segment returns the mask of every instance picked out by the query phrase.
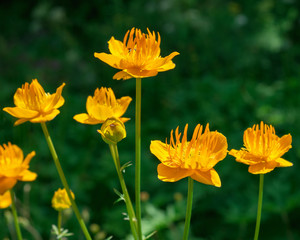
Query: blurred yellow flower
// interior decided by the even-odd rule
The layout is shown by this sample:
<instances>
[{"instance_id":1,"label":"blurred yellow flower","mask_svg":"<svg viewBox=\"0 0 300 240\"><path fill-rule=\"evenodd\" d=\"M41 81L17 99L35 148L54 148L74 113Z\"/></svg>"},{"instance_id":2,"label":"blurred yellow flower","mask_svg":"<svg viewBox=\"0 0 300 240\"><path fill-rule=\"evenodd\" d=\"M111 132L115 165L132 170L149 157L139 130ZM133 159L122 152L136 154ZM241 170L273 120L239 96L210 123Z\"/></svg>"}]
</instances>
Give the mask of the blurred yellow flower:
<instances>
[{"instance_id":1,"label":"blurred yellow flower","mask_svg":"<svg viewBox=\"0 0 300 240\"><path fill-rule=\"evenodd\" d=\"M65 189L60 189L60 187L57 191L56 190L52 199L52 207L58 211L60 211L64 209L70 208L71 207L71 203L69 198ZM72 198L75 199L75 197L72 191L71 192Z\"/></svg>"},{"instance_id":2,"label":"blurred yellow flower","mask_svg":"<svg viewBox=\"0 0 300 240\"><path fill-rule=\"evenodd\" d=\"M225 158L227 154L227 140L225 136L215 131L210 133L209 124L207 124L203 133L203 125L198 124L195 129L191 140L187 142L187 134L188 124L186 124L183 135L178 132L178 126L175 131L175 141L174 138L172 129L170 136L170 143L164 143L158 140L152 141L150 147L151 153L155 155L161 162L158 166L157 170L158 172L158 178L163 181L170 182L174 182L186 177L190 177L195 180L202 183L219 187L222 185L218 174L213 168L217 163ZM181 135L182 139L180 141Z\"/></svg>"},{"instance_id":3,"label":"blurred yellow flower","mask_svg":"<svg viewBox=\"0 0 300 240\"><path fill-rule=\"evenodd\" d=\"M113 78L118 80L122 79L139 78L151 77L156 75L160 72L167 71L174 68L175 64L171 61L173 57L179 54L178 52L174 52L166 57L162 58L160 55L160 43L161 41L159 33L157 33L157 40L154 32L151 33L147 28L148 34L144 34L138 29L133 28L130 30L128 30L122 42L112 37L111 38L108 43L109 45L109 50L111 54L101 53L94 53L94 56L102 61L115 68L123 70L114 75Z\"/></svg>"},{"instance_id":4,"label":"blurred yellow flower","mask_svg":"<svg viewBox=\"0 0 300 240\"><path fill-rule=\"evenodd\" d=\"M30 161L33 156L35 156L35 152L33 151L27 155L24 160L23 152L18 146L14 145L9 142L6 146L6 144L0 145L0 195L4 194L8 190L12 189L17 182L18 181L34 181L38 175L28 170Z\"/></svg>"},{"instance_id":5,"label":"blurred yellow flower","mask_svg":"<svg viewBox=\"0 0 300 240\"><path fill-rule=\"evenodd\" d=\"M110 88L101 87L100 89L97 88L94 93L94 96L88 96L86 104L87 114L85 113L75 115L74 118L77 121L84 124L99 124L105 122L109 118L113 117L118 118L123 122L130 120L130 118L122 118L122 116L126 111L129 105L133 98L127 96L119 99L116 99L115 95L112 89Z\"/></svg>"},{"instance_id":6,"label":"blurred yellow flower","mask_svg":"<svg viewBox=\"0 0 300 240\"><path fill-rule=\"evenodd\" d=\"M271 171L276 167L288 167L294 165L290 162L285 160L280 157L285 153L291 148L292 138L290 134L285 135L280 138L275 134L275 128L271 125L269 126L261 122L260 125L255 125L251 128L246 129L244 133L244 146L246 147L239 150L232 149L229 154L235 157L237 161L249 165L248 171L253 174L263 174L267 173Z\"/></svg>"},{"instance_id":7,"label":"blurred yellow flower","mask_svg":"<svg viewBox=\"0 0 300 240\"><path fill-rule=\"evenodd\" d=\"M19 118L14 125L18 125L27 121L34 123L39 123L49 121L55 117L61 112L57 109L64 104L64 98L61 96L62 90L65 84L64 83L58 88L54 94L46 93L42 87L37 80L38 79L33 79L31 84L25 83L22 88L18 88L14 96L14 103L17 107L7 107L2 110L7 112L14 117Z\"/></svg>"},{"instance_id":8,"label":"blurred yellow flower","mask_svg":"<svg viewBox=\"0 0 300 240\"><path fill-rule=\"evenodd\" d=\"M11 197L11 195L9 191L7 191L2 195L0 195L0 209L2 209L6 208L10 206L12 202Z\"/></svg>"}]
</instances>

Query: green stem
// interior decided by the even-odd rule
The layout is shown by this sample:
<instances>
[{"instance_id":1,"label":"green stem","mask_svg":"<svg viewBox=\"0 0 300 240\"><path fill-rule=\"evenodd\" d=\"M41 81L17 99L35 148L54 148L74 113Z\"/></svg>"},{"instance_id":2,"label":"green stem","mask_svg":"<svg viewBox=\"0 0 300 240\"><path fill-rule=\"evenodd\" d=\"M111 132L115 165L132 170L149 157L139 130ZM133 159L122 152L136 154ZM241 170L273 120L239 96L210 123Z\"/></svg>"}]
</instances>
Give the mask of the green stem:
<instances>
[{"instance_id":1,"label":"green stem","mask_svg":"<svg viewBox=\"0 0 300 240\"><path fill-rule=\"evenodd\" d=\"M194 181L190 176L188 179L188 191L187 204L186 213L185 224L184 229L183 240L187 240L188 239L190 224L192 210L193 194L193 181Z\"/></svg>"},{"instance_id":2,"label":"green stem","mask_svg":"<svg viewBox=\"0 0 300 240\"><path fill-rule=\"evenodd\" d=\"M87 240L92 240L91 236L90 236L85 224L81 216L77 206L71 194L71 192L68 184L64 174L61 166L55 149L48 131L47 127L45 123L41 123L42 128L48 145L49 149L51 153L57 170L62 183L64 187L65 188L69 198L74 212L80 225L83 232Z\"/></svg>"},{"instance_id":3,"label":"green stem","mask_svg":"<svg viewBox=\"0 0 300 240\"><path fill-rule=\"evenodd\" d=\"M141 208L140 193L141 183L140 179L141 173L141 78L136 78L136 101L135 122L135 165L135 195L136 207L137 227L138 235L140 240L142 240L142 236L141 217Z\"/></svg>"},{"instance_id":4,"label":"green stem","mask_svg":"<svg viewBox=\"0 0 300 240\"><path fill-rule=\"evenodd\" d=\"M115 144L109 144L109 146L114 162L119 179L123 194L129 219L130 223L131 230L133 235L134 239L138 239L137 233L137 229L135 213L130 198L125 182L120 165L119 155L118 152L117 145Z\"/></svg>"},{"instance_id":5,"label":"green stem","mask_svg":"<svg viewBox=\"0 0 300 240\"><path fill-rule=\"evenodd\" d=\"M62 233L61 232L62 218L62 212L60 209L58 212L58 224L57 222L58 234Z\"/></svg>"},{"instance_id":6,"label":"green stem","mask_svg":"<svg viewBox=\"0 0 300 240\"><path fill-rule=\"evenodd\" d=\"M15 201L15 195L13 190L11 188L10 193L12 202L11 207L13 215L15 228L16 230L18 240L22 240L23 239L22 236L19 224L16 208Z\"/></svg>"},{"instance_id":7,"label":"green stem","mask_svg":"<svg viewBox=\"0 0 300 240\"><path fill-rule=\"evenodd\" d=\"M263 190L264 178L264 174L260 174L259 191L258 201L257 216L255 232L254 240L258 240L260 226L261 216L262 207L263 195Z\"/></svg>"}]
</instances>

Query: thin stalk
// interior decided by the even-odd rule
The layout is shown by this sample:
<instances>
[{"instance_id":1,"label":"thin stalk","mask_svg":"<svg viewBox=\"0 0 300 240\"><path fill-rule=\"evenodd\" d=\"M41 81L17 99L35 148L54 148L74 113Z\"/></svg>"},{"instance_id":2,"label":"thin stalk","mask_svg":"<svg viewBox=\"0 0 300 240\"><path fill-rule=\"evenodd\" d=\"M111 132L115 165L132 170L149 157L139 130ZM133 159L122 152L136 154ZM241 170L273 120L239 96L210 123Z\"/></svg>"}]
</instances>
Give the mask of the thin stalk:
<instances>
[{"instance_id":1,"label":"thin stalk","mask_svg":"<svg viewBox=\"0 0 300 240\"><path fill-rule=\"evenodd\" d=\"M11 188L10 193L12 202L11 207L13 215L15 228L16 230L18 240L22 240L23 239L22 236L19 224L16 208L15 201L15 195L13 190Z\"/></svg>"},{"instance_id":2,"label":"thin stalk","mask_svg":"<svg viewBox=\"0 0 300 240\"><path fill-rule=\"evenodd\" d=\"M58 213L58 224L57 222L58 234L62 233L61 232L62 220L62 210L59 210Z\"/></svg>"},{"instance_id":3,"label":"thin stalk","mask_svg":"<svg viewBox=\"0 0 300 240\"><path fill-rule=\"evenodd\" d=\"M119 179L123 194L129 219L131 229L134 239L137 240L138 238L137 233L137 229L135 213L130 198L121 169L118 151L117 145L115 144L109 144L109 146L114 162Z\"/></svg>"},{"instance_id":4,"label":"thin stalk","mask_svg":"<svg viewBox=\"0 0 300 240\"><path fill-rule=\"evenodd\" d=\"M71 194L71 192L68 184L58 158L57 154L50 136L46 125L45 123L41 123L42 128L48 145L49 149L51 153L57 170L62 183L64 187L65 188L71 203L72 208L80 225L83 232L87 240L92 240L91 236L90 236L85 224L81 216L77 206Z\"/></svg>"},{"instance_id":5,"label":"thin stalk","mask_svg":"<svg viewBox=\"0 0 300 240\"><path fill-rule=\"evenodd\" d=\"M187 240L188 239L190 224L192 210L193 194L193 184L194 180L190 177L188 177L188 188L187 205L186 211L185 224L184 229L183 240Z\"/></svg>"},{"instance_id":6,"label":"thin stalk","mask_svg":"<svg viewBox=\"0 0 300 240\"><path fill-rule=\"evenodd\" d=\"M135 165L135 192L136 210L137 226L138 236L140 240L142 240L142 236L141 217L141 205L140 194L141 182L140 178L141 174L141 78L136 78L136 99L135 120Z\"/></svg>"},{"instance_id":7,"label":"thin stalk","mask_svg":"<svg viewBox=\"0 0 300 240\"><path fill-rule=\"evenodd\" d=\"M258 201L257 216L255 232L254 240L258 240L259 232L260 228L261 214L262 209L263 193L264 176L264 174L260 174L259 191Z\"/></svg>"}]
</instances>

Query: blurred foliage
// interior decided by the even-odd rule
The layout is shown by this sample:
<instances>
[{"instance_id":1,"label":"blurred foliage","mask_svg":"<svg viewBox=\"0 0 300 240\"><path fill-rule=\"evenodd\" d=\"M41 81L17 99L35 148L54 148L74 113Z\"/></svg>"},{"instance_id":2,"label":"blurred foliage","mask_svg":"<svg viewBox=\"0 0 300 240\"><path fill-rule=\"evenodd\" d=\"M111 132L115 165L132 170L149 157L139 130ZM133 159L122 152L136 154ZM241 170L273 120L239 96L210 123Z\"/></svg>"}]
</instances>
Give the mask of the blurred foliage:
<instances>
[{"instance_id":1,"label":"blurred foliage","mask_svg":"<svg viewBox=\"0 0 300 240\"><path fill-rule=\"evenodd\" d=\"M292 168L277 169L266 175L260 239L267 240L300 239L299 221L300 217L300 177L298 173L300 152L300 110L300 69L298 65L300 54L300 2L295 0L256 0L252 1L190 0L149 0L145 2L136 0L49 1L1 1L0 8L0 58L1 108L13 105L13 93L25 82L37 77L47 92L53 92L63 81L67 84L63 92L66 102L58 116L48 125L68 180L95 240L100 240L111 236L115 239L125 239L129 232L129 225L124 224L125 205L121 202L114 203L118 197L112 189L120 189L108 147L96 131L99 127L79 124L72 119L74 115L85 111L86 98L99 86L112 87L118 98L122 96L135 96L135 80L115 81L111 78L116 71L93 57L93 52L108 52L107 43L111 36L121 40L128 29L138 27L145 32L147 27L161 34L162 41L161 45L162 57L176 50L181 54L174 58L176 69L143 80L142 115L142 191L144 191L143 214L144 229L147 235L158 230L150 239L177 240L182 236L187 188L187 181L183 180L175 183L164 183L157 180L156 171L158 161L149 151L150 140L163 140L169 136L170 130L189 122L190 134L197 123L210 123L210 128L224 134L228 139L229 149L242 147L243 130L262 120L269 124L273 124L279 136L289 133L293 135L293 147L284 157L295 164ZM252 239L254 232L258 187L258 176L247 173L247 166L237 163L229 156L215 167L223 181L220 189L195 183L194 203L190 239L221 240L237 240ZM20 146L26 154L33 150L37 153L31 163L31 169L39 174L38 180L30 184L19 183L15 188L18 198L19 213L22 218L23 235L28 239L50 239L51 225L56 223L56 212L51 207L51 198L55 190L61 186L39 124L26 123L13 128L13 118L1 111L0 116L0 137L2 143L10 141ZM128 137L118 145L122 164L130 161L134 162L134 101L125 115L133 119L126 124ZM11 236L12 228L9 211L3 209L0 213L0 240ZM70 230L79 240L83 238L74 216L68 212L63 227ZM134 167L128 167L125 175L130 193L134 197Z\"/></svg>"}]
</instances>

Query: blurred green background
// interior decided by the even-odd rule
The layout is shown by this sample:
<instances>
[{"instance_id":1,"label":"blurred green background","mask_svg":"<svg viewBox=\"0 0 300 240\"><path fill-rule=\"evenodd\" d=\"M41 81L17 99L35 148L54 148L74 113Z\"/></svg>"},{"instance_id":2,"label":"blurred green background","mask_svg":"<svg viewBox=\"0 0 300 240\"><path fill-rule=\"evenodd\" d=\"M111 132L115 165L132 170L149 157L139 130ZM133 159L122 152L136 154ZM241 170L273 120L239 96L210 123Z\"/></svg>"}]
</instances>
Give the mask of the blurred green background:
<instances>
[{"instance_id":1,"label":"blurred green background","mask_svg":"<svg viewBox=\"0 0 300 240\"><path fill-rule=\"evenodd\" d=\"M113 88L117 97L128 96L135 98L135 80L117 81L111 78L118 71L93 57L94 52L108 52L107 41L113 36L121 41L128 28L136 27L145 32L147 27L161 35L161 55L165 56L176 50L181 54L175 57L176 69L142 80L142 189L144 230L148 233L158 231L151 239L159 240L182 239L187 189L187 179L174 183L164 183L157 179L156 167L159 162L149 151L150 140L165 140L171 130L189 123L191 133L197 123L205 124L209 122L211 130L217 130L227 136L229 149L242 147L243 130L261 121L274 125L279 137L290 132L293 137L293 148L283 157L295 164L292 168L277 168L266 175L260 240L300 240L300 193L299 189L300 125L300 66L300 2L295 0L249 0L233 1L209 0L151 0L145 1L133 0L51 1L2 1L0 5L0 79L1 89L0 100L1 108L13 105L13 96L17 88L36 77L46 90L52 93L63 82L67 83L62 93L66 101L60 113L48 126L65 172L80 208L95 240L100 240L111 236L115 239L125 239L129 232L129 224L123 220L124 204L116 201L118 197L113 190L120 187L109 150L96 131L100 126L81 125L72 119L75 114L86 112L85 106L87 95L93 95L95 88L103 86ZM236 163L233 157L228 156L216 166L222 182L222 188L217 188L197 183L194 187L194 201L190 239L211 240L244 240L253 238L255 224L259 176L249 174L246 165ZM32 183L18 183L15 188L18 198L19 214L22 218L24 236L29 240L51 239L51 225L56 224L57 214L51 207L51 199L55 190L61 185L39 124L26 123L13 128L14 118L0 111L0 134L1 144L10 141L21 147L26 155L34 149L36 154L29 167L40 176ZM134 99L125 116L133 119L126 124L128 137L119 144L121 163L134 162ZM0 210L0 239L11 239L12 226L10 210ZM70 212L66 212L64 226L76 235L70 239L84 239L75 218ZM127 168L125 176L130 193L134 196L134 166Z\"/></svg>"}]
</instances>

